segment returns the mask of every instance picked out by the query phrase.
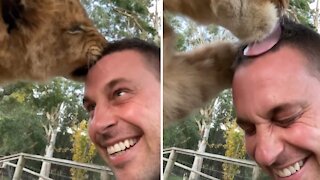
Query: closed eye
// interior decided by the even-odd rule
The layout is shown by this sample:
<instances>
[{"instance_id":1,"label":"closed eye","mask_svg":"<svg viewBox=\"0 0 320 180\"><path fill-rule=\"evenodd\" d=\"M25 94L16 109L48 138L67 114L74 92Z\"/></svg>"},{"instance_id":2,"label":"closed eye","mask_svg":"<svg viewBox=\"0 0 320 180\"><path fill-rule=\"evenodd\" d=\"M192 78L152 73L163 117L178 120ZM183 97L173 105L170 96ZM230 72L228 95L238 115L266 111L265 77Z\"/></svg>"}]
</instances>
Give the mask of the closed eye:
<instances>
[{"instance_id":1,"label":"closed eye","mask_svg":"<svg viewBox=\"0 0 320 180\"><path fill-rule=\"evenodd\" d=\"M256 128L254 124L250 123L247 122L240 119L237 119L237 124L238 124L240 128L244 130L246 136L251 136L255 134L256 132Z\"/></svg>"},{"instance_id":2,"label":"closed eye","mask_svg":"<svg viewBox=\"0 0 320 180\"><path fill-rule=\"evenodd\" d=\"M246 126L242 126L244 127L239 126L244 130L245 134L245 135L250 136L254 135L256 133L256 129L254 125L250 125Z\"/></svg>"},{"instance_id":3,"label":"closed eye","mask_svg":"<svg viewBox=\"0 0 320 180\"><path fill-rule=\"evenodd\" d=\"M273 122L279 126L283 127L287 127L292 124L301 117L303 113L302 112L298 112L300 113L297 113L291 116L285 118L277 119L273 120Z\"/></svg>"},{"instance_id":4,"label":"closed eye","mask_svg":"<svg viewBox=\"0 0 320 180\"><path fill-rule=\"evenodd\" d=\"M268 117L275 125L285 128L291 125L292 124L302 116L304 112L305 102L292 102L290 103L282 103L276 106L270 110L269 111L267 114L269 114Z\"/></svg>"},{"instance_id":5,"label":"closed eye","mask_svg":"<svg viewBox=\"0 0 320 180\"><path fill-rule=\"evenodd\" d=\"M68 31L68 33L73 34L83 33L85 29L83 25L75 25L71 27Z\"/></svg>"}]
</instances>

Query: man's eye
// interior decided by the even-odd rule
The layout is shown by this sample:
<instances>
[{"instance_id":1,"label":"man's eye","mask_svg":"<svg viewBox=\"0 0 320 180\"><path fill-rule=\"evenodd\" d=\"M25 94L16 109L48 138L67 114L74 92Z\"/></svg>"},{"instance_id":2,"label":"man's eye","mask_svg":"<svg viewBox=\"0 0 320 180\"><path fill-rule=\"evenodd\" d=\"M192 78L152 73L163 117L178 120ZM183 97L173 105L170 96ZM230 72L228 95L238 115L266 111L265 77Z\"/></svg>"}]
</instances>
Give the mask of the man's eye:
<instances>
[{"instance_id":1,"label":"man's eye","mask_svg":"<svg viewBox=\"0 0 320 180\"><path fill-rule=\"evenodd\" d=\"M301 117L303 113L301 112L299 112L291 116L282 118L273 119L274 123L278 125L279 126L283 127L287 127L292 124Z\"/></svg>"},{"instance_id":2,"label":"man's eye","mask_svg":"<svg viewBox=\"0 0 320 180\"><path fill-rule=\"evenodd\" d=\"M243 130L245 133L245 135L250 136L255 134L256 133L256 129L254 125L239 125L242 130L243 128Z\"/></svg>"},{"instance_id":3,"label":"man's eye","mask_svg":"<svg viewBox=\"0 0 320 180\"><path fill-rule=\"evenodd\" d=\"M128 90L124 89L119 89L115 91L114 90L113 97L114 98L116 98L121 97L127 94L128 92Z\"/></svg>"},{"instance_id":4,"label":"man's eye","mask_svg":"<svg viewBox=\"0 0 320 180\"><path fill-rule=\"evenodd\" d=\"M134 95L132 90L125 88L120 88L116 90L112 93L112 97L110 97L110 99L113 103L117 104L121 104L129 102L129 101L133 96Z\"/></svg>"},{"instance_id":5,"label":"man's eye","mask_svg":"<svg viewBox=\"0 0 320 180\"><path fill-rule=\"evenodd\" d=\"M256 129L253 127L249 128L248 128L244 130L246 135L250 136L255 134L256 133Z\"/></svg>"},{"instance_id":6,"label":"man's eye","mask_svg":"<svg viewBox=\"0 0 320 180\"><path fill-rule=\"evenodd\" d=\"M84 108L90 113L93 111L94 111L94 110L96 106L95 104L92 104L88 105Z\"/></svg>"},{"instance_id":7,"label":"man's eye","mask_svg":"<svg viewBox=\"0 0 320 180\"><path fill-rule=\"evenodd\" d=\"M115 96L119 96L118 97L122 96L126 94L126 92L125 92L121 90L122 91L116 91Z\"/></svg>"}]
</instances>

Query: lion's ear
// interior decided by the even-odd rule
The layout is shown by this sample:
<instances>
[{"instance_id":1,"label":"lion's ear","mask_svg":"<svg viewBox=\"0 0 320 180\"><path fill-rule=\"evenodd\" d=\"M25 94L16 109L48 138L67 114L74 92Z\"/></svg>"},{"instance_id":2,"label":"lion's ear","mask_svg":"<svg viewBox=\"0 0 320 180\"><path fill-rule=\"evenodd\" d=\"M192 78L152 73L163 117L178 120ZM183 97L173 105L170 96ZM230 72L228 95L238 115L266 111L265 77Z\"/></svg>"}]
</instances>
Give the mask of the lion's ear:
<instances>
[{"instance_id":1,"label":"lion's ear","mask_svg":"<svg viewBox=\"0 0 320 180\"><path fill-rule=\"evenodd\" d=\"M7 25L7 30L9 34L13 29L17 28L17 22L22 16L23 10L24 12L24 7L21 3L21 0L4 0L1 2L2 8L2 13L1 15L4 21Z\"/></svg>"}]
</instances>

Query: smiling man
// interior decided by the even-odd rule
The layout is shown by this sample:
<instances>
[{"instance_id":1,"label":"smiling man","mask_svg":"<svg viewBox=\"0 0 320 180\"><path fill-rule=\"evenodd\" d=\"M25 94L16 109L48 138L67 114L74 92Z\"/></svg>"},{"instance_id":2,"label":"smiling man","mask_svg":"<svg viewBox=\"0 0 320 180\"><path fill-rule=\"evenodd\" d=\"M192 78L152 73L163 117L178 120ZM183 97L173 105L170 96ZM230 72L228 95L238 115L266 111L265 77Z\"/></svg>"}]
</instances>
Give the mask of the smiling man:
<instances>
[{"instance_id":1,"label":"smiling man","mask_svg":"<svg viewBox=\"0 0 320 180\"><path fill-rule=\"evenodd\" d=\"M89 131L90 138L94 143L100 155L112 169L117 179L122 180L128 179L137 180L147 180L160 179L160 93L160 49L157 47L144 41L136 39L126 39L110 43L104 51L103 56L89 71L86 79L85 88L84 106L90 114Z\"/></svg>"},{"instance_id":2,"label":"smiling man","mask_svg":"<svg viewBox=\"0 0 320 180\"><path fill-rule=\"evenodd\" d=\"M248 154L267 172L275 179L292 180L304 180L319 179L320 175L320 83L320 38L318 34L302 25L296 24L284 18L281 22L281 33L279 42L270 50L260 55L255 54L254 57L241 56L236 64L233 82L233 96L237 114L237 122L241 128L245 131L246 147ZM254 47L250 48L251 52L255 51Z\"/></svg>"}]
</instances>

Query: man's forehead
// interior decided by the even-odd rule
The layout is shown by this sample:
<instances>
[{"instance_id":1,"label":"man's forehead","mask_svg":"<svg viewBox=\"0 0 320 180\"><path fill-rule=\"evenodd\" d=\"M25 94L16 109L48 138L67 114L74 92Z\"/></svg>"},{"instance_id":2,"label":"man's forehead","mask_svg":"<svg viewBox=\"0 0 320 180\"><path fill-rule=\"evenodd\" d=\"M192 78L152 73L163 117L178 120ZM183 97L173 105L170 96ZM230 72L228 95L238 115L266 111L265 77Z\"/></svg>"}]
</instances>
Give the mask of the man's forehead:
<instances>
[{"instance_id":1,"label":"man's forehead","mask_svg":"<svg viewBox=\"0 0 320 180\"><path fill-rule=\"evenodd\" d=\"M132 80L128 78L117 78L113 79L109 80L111 81L106 81L98 83L96 82L90 82L86 83L84 95L85 97L89 97L93 96L99 91L107 92L110 91L116 86L120 84L128 84L128 85L132 83Z\"/></svg>"},{"instance_id":2,"label":"man's forehead","mask_svg":"<svg viewBox=\"0 0 320 180\"><path fill-rule=\"evenodd\" d=\"M236 75L238 71L239 72L247 72L252 73L254 72L260 74L265 72L269 73L270 76L275 76L274 72L275 73L281 73L286 70L290 71L294 71L300 69L304 69L307 61L308 61L302 52L291 46L283 46L281 47L275 51L271 51L267 53L257 57L248 60L248 62L241 65L236 69ZM267 71L272 71L273 73L269 72ZM253 77L256 74L252 74Z\"/></svg>"},{"instance_id":3,"label":"man's forehead","mask_svg":"<svg viewBox=\"0 0 320 180\"><path fill-rule=\"evenodd\" d=\"M143 77L145 77L147 72L149 73L145 66L146 66L144 61L141 55L135 51L131 50L126 50L124 51L119 51L105 56L92 67L89 72L86 79L85 86L85 91L91 94L92 90L100 89L104 88L107 84L112 85L120 83L127 83L131 82L138 83L143 83Z\"/></svg>"},{"instance_id":4,"label":"man's forehead","mask_svg":"<svg viewBox=\"0 0 320 180\"><path fill-rule=\"evenodd\" d=\"M139 62L144 60L144 56L140 53L134 50L129 49L125 49L127 50L116 51L109 54L103 56L89 69L89 73L93 71L95 71L95 69L99 69L99 67L101 71L101 67L108 68L114 70L115 67L109 67L112 66L119 66L121 69L122 65L124 67L127 65L141 64ZM134 62L134 63L131 62L135 61Z\"/></svg>"},{"instance_id":5,"label":"man's forehead","mask_svg":"<svg viewBox=\"0 0 320 180\"><path fill-rule=\"evenodd\" d=\"M288 80L285 78L289 78L294 76L298 70L304 69L300 59L304 57L301 56L300 58L294 50L283 47L277 51L268 53L258 57L250 62L238 67L236 70L233 81L233 91L250 88L250 87L254 86L256 87L261 85L266 84L265 86L270 86L274 85L278 82L282 82L284 83ZM295 74L292 73L295 72Z\"/></svg>"}]
</instances>

